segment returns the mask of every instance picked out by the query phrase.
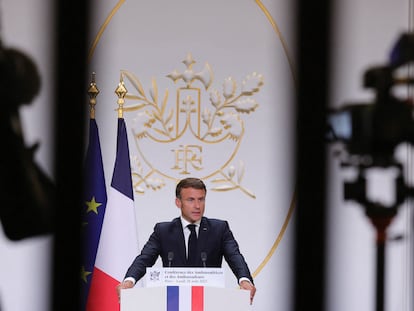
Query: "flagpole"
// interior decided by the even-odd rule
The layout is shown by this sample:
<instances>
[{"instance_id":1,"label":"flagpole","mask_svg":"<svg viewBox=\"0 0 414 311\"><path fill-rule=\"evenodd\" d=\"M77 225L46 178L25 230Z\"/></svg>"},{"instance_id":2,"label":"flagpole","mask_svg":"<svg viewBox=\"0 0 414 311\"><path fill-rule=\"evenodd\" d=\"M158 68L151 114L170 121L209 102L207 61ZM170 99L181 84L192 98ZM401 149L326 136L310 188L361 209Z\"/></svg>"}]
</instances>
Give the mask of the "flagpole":
<instances>
[{"instance_id":1,"label":"flagpole","mask_svg":"<svg viewBox=\"0 0 414 311\"><path fill-rule=\"evenodd\" d=\"M125 102L125 99L124 99L127 93L127 90L124 83L123 78L121 73L120 81L115 91L115 93L118 97L117 103L118 105L118 118L123 118L123 106Z\"/></svg>"},{"instance_id":2,"label":"flagpole","mask_svg":"<svg viewBox=\"0 0 414 311\"><path fill-rule=\"evenodd\" d=\"M100 91L99 90L97 87L95 80L96 75L94 71L92 74L91 81L88 91L89 98L90 114L90 119L95 119L95 106L97 102L96 98L98 95Z\"/></svg>"}]
</instances>

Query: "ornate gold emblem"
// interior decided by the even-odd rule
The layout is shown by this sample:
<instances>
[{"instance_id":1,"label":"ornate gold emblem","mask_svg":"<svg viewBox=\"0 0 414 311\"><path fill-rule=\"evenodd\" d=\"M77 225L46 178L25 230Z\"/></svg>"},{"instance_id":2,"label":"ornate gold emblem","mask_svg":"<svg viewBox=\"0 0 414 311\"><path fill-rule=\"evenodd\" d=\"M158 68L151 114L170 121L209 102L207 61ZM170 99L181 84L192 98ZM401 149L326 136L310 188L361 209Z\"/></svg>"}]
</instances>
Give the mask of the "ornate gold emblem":
<instances>
[{"instance_id":1,"label":"ornate gold emblem","mask_svg":"<svg viewBox=\"0 0 414 311\"><path fill-rule=\"evenodd\" d=\"M128 71L121 71L122 77L129 81L134 91L128 92L125 98L136 103L123 106L125 112L135 112L131 126L138 153L133 159L132 171L135 191L144 194L145 188L156 190L164 186L167 179L175 181L189 175L212 181L215 185L212 190L219 191L240 190L254 199L254 193L242 185L245 168L244 161L235 159L245 132L244 117L255 111L259 105L253 97L263 87L263 75L254 72L243 78L239 86L233 77L226 78L219 89L212 88L213 82L213 70L207 62L201 72L194 69L195 61L190 53L183 61L186 68L182 71L175 70L166 76L177 85L175 92L175 103L170 103L168 89L161 95L156 79L152 78L152 85L147 95L138 77ZM163 154L164 163L157 163L153 154Z\"/></svg>"}]
</instances>

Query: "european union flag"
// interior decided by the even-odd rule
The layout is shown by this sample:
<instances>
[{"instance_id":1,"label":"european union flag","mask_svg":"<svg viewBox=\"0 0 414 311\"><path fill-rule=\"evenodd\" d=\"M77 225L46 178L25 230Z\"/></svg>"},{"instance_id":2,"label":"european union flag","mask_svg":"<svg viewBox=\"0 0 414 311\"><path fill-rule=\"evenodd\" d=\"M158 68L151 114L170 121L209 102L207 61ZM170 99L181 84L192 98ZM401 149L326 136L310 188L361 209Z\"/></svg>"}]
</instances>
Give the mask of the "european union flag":
<instances>
[{"instance_id":1,"label":"european union flag","mask_svg":"<svg viewBox=\"0 0 414 311\"><path fill-rule=\"evenodd\" d=\"M96 257L107 201L107 197L101 150L97 124L95 119L91 117L89 131L89 142L86 155L84 171L83 217L82 232L82 241L83 247L81 267L81 311L86 310L89 292L94 270Z\"/></svg>"}]
</instances>

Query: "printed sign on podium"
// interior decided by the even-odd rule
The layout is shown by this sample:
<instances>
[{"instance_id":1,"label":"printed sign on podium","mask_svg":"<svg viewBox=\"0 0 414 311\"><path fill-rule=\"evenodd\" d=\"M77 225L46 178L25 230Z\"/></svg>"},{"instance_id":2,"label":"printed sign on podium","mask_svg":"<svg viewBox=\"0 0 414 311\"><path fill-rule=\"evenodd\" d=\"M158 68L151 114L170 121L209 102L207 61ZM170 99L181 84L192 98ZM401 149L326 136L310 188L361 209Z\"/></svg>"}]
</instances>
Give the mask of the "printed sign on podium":
<instances>
[{"instance_id":1,"label":"printed sign on podium","mask_svg":"<svg viewBox=\"0 0 414 311\"><path fill-rule=\"evenodd\" d=\"M225 276L223 268L191 268L187 267L177 268L153 268L148 268L145 277L145 281L146 287L169 286L204 286L225 288Z\"/></svg>"}]
</instances>

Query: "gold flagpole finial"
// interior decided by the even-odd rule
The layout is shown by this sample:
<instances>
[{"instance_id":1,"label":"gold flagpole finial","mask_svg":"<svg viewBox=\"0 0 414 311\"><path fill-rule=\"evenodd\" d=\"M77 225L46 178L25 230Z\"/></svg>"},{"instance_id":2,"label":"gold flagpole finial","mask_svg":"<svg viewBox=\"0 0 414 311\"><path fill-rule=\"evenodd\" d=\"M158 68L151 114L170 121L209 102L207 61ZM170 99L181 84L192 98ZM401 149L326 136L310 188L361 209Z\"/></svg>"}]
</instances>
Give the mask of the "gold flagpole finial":
<instances>
[{"instance_id":1,"label":"gold flagpole finial","mask_svg":"<svg viewBox=\"0 0 414 311\"><path fill-rule=\"evenodd\" d=\"M89 98L90 112L90 118L93 119L95 118L95 113L96 97L97 97L99 93L99 89L97 87L95 80L95 72L92 73L92 78L88 91Z\"/></svg>"},{"instance_id":2,"label":"gold flagpole finial","mask_svg":"<svg viewBox=\"0 0 414 311\"><path fill-rule=\"evenodd\" d=\"M124 83L123 78L121 73L120 81L115 91L115 92L118 97L117 103L118 105L118 118L123 118L123 106L125 102L125 100L124 99L127 93L127 90Z\"/></svg>"}]
</instances>

